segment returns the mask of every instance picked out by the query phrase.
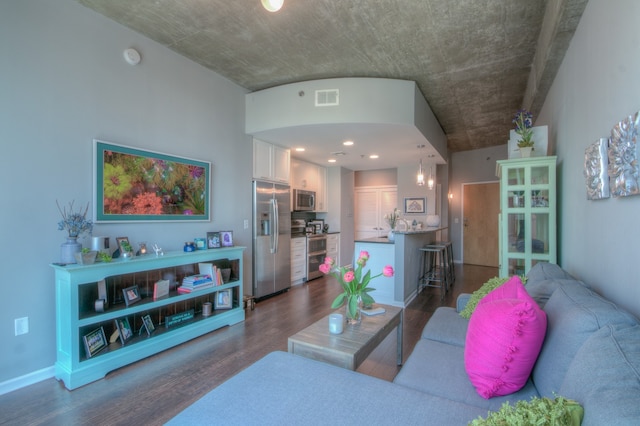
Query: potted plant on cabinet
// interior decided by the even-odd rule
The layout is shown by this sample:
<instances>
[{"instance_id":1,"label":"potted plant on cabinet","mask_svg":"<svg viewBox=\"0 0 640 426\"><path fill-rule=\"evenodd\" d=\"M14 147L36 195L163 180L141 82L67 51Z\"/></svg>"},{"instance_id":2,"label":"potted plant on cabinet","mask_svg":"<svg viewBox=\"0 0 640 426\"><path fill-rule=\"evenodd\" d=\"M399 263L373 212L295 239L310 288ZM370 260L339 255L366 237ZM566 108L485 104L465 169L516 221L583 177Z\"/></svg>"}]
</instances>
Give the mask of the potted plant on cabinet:
<instances>
[{"instance_id":1,"label":"potted plant on cabinet","mask_svg":"<svg viewBox=\"0 0 640 426\"><path fill-rule=\"evenodd\" d=\"M532 114L526 110L522 109L517 111L512 121L512 123L516 125L515 131L520 137L517 144L522 158L529 158L534 148L532 120Z\"/></svg>"}]
</instances>

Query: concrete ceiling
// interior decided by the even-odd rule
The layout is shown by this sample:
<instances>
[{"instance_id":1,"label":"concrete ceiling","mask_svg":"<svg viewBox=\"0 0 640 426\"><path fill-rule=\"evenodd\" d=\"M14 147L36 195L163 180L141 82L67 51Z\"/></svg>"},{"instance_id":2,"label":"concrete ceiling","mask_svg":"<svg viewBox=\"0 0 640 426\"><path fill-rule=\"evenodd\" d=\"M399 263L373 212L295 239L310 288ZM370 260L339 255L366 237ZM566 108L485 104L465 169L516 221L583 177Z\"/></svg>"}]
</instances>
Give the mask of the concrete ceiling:
<instances>
[{"instance_id":1,"label":"concrete ceiling","mask_svg":"<svg viewBox=\"0 0 640 426\"><path fill-rule=\"evenodd\" d=\"M80 3L218 73L250 91L254 91L289 83L328 78L353 77L373 77L411 80L416 82L446 134L449 152L469 150L505 144L512 126L511 119L516 110L523 107L532 111L535 120L588 0L286 0L280 12L270 13L263 9L259 0L76 0ZM380 168L400 163L386 157ZM309 161L326 164L325 153ZM391 156L396 148L386 140L389 151L381 154ZM376 139L373 131L368 137Z\"/></svg>"}]
</instances>

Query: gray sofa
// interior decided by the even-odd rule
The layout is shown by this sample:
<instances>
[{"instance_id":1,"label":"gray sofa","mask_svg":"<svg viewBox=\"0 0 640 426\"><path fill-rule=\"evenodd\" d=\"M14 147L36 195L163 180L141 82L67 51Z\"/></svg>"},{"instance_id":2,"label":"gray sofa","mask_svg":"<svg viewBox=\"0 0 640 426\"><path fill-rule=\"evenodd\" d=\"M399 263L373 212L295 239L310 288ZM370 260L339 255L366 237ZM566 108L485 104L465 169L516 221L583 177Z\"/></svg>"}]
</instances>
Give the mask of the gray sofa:
<instances>
[{"instance_id":1,"label":"gray sofa","mask_svg":"<svg viewBox=\"0 0 640 426\"><path fill-rule=\"evenodd\" d=\"M470 382L464 367L464 346L468 321L459 316L458 311L469 297L459 297L458 309L444 307L438 308L423 330L423 334L393 383L282 352L271 353L212 391L171 420L168 424L343 424L464 425L474 419L496 410L506 401L528 400L534 396L554 397L558 395L578 401L584 408L583 425L640 425L640 324L638 319L595 293L554 264L538 264L528 273L527 291L547 314L547 332L543 346L528 382L520 391L510 395L486 399L479 396Z\"/></svg>"}]
</instances>

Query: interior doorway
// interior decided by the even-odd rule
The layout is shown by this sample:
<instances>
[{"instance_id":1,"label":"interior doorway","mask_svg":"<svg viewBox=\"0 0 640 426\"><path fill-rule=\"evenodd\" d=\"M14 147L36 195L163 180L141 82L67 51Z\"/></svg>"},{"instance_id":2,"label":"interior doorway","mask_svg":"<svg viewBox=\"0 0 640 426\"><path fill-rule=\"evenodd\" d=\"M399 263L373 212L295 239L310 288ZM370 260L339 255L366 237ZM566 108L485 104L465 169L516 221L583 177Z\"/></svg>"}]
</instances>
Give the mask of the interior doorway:
<instances>
[{"instance_id":1,"label":"interior doorway","mask_svg":"<svg viewBox=\"0 0 640 426\"><path fill-rule=\"evenodd\" d=\"M463 264L498 267L499 260L498 251L498 221L500 209L499 182L490 182L488 183L479 183L463 184L462 188L463 196Z\"/></svg>"}]
</instances>

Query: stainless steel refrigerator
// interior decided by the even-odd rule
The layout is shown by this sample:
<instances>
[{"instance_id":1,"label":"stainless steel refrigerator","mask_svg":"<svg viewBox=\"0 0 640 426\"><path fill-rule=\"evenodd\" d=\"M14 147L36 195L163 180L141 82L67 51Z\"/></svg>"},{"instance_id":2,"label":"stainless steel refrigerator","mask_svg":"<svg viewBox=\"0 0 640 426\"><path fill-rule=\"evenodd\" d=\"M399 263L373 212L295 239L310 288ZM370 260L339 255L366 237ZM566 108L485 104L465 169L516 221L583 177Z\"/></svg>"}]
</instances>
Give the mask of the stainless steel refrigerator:
<instances>
[{"instance_id":1,"label":"stainless steel refrigerator","mask_svg":"<svg viewBox=\"0 0 640 426\"><path fill-rule=\"evenodd\" d=\"M257 299L284 291L291 287L290 248L291 219L290 206L290 186L261 181L253 181L253 294Z\"/></svg>"}]
</instances>

